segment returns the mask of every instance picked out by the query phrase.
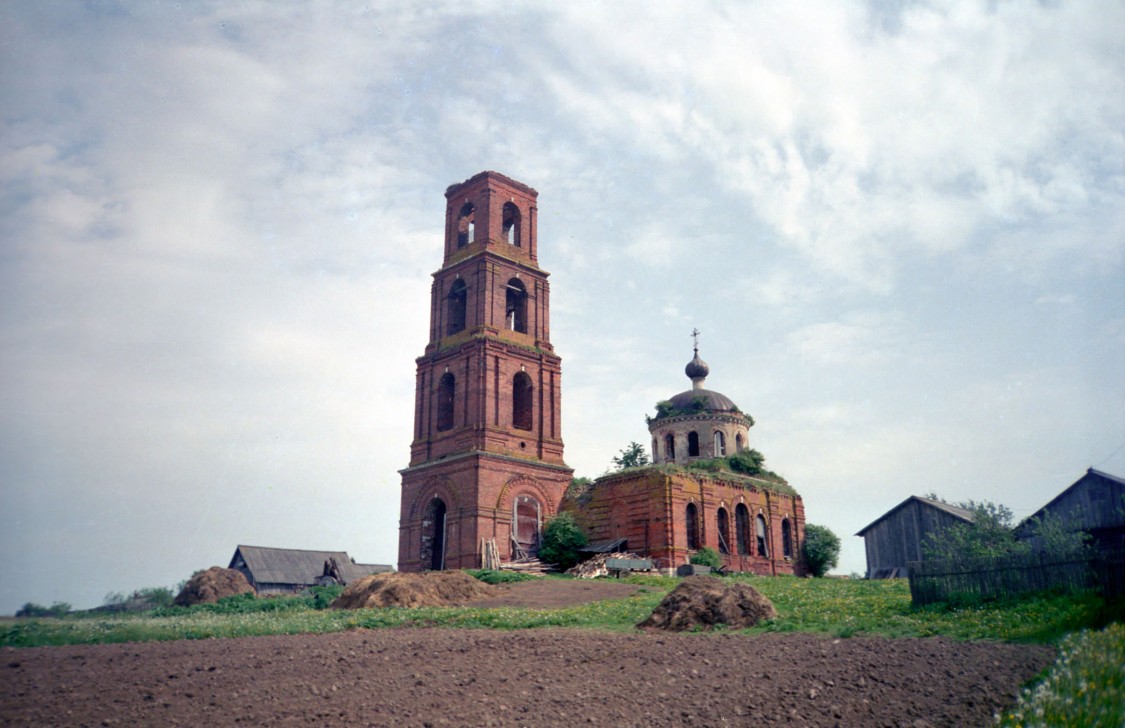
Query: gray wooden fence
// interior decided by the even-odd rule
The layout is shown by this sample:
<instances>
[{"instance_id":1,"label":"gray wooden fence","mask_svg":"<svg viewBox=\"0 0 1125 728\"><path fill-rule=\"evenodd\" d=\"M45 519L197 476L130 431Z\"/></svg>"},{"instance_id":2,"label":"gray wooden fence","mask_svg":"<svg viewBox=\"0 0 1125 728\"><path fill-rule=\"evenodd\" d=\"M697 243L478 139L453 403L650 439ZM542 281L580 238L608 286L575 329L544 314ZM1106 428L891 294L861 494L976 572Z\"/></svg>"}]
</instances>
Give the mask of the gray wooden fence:
<instances>
[{"instance_id":1,"label":"gray wooden fence","mask_svg":"<svg viewBox=\"0 0 1125 728\"><path fill-rule=\"evenodd\" d=\"M912 602L916 605L955 600L995 599L1048 590L1079 591L1094 589L1109 598L1125 595L1125 551L1117 550L1076 558L1055 558L1042 554L994 559L970 559L954 561L932 561L910 562L908 566Z\"/></svg>"}]
</instances>

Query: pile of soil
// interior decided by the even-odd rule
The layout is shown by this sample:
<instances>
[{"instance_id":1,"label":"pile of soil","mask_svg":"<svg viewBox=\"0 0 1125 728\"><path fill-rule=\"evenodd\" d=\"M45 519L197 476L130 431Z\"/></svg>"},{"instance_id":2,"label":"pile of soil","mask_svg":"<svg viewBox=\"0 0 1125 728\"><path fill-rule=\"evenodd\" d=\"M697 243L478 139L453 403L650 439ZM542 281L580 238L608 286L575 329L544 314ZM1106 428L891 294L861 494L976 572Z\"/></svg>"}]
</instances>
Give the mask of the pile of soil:
<instances>
[{"instance_id":1,"label":"pile of soil","mask_svg":"<svg viewBox=\"0 0 1125 728\"><path fill-rule=\"evenodd\" d=\"M760 621L777 617L777 612L771 601L748 584L738 583L729 584L716 577L700 575L686 578L671 592L665 597L649 617L637 625L638 628L651 628L671 631L708 630L719 624L735 628L752 627Z\"/></svg>"},{"instance_id":2,"label":"pile of soil","mask_svg":"<svg viewBox=\"0 0 1125 728\"><path fill-rule=\"evenodd\" d=\"M445 571L416 574L395 572L372 575L353 582L330 606L336 609L355 609L373 607L405 607L409 608L458 605L492 595L495 588L461 571Z\"/></svg>"},{"instance_id":3,"label":"pile of soil","mask_svg":"<svg viewBox=\"0 0 1125 728\"><path fill-rule=\"evenodd\" d=\"M615 633L574 630L527 630L385 629L323 634L12 649L0 647L0 725L23 726L251 726L255 725L392 726L643 726L647 728L670 726L991 726L993 714L1013 706L1020 686L1054 660L1051 647L933 639L834 638L804 634L697 634L656 632Z\"/></svg>"},{"instance_id":4,"label":"pile of soil","mask_svg":"<svg viewBox=\"0 0 1125 728\"><path fill-rule=\"evenodd\" d=\"M176 606L190 606L201 603L216 603L219 599L244 593L251 593L255 591L241 571L215 566L205 571L197 572L188 582L174 600Z\"/></svg>"}]
</instances>

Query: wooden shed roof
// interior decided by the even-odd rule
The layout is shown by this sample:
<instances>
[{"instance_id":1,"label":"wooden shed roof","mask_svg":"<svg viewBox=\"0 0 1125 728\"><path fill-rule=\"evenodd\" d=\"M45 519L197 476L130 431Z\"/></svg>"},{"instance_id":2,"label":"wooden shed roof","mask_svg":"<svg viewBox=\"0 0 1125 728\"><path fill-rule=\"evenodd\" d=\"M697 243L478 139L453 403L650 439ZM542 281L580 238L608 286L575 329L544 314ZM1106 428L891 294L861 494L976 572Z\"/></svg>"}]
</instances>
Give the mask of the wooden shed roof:
<instances>
[{"instance_id":1,"label":"wooden shed roof","mask_svg":"<svg viewBox=\"0 0 1125 728\"><path fill-rule=\"evenodd\" d=\"M912 502L917 502L925 506L934 508L945 512L967 523L972 523L976 517L973 511L936 500L917 496L911 496L888 511L854 535L862 536L875 526Z\"/></svg>"},{"instance_id":2,"label":"wooden shed roof","mask_svg":"<svg viewBox=\"0 0 1125 728\"><path fill-rule=\"evenodd\" d=\"M1055 507L1073 491L1091 478L1102 479L1125 487L1125 479L1090 467L1083 476L1062 491L1044 506L1023 520L1016 528L1017 532L1026 532L1032 526L1032 519L1042 520L1051 509Z\"/></svg>"},{"instance_id":3,"label":"wooden shed roof","mask_svg":"<svg viewBox=\"0 0 1125 728\"><path fill-rule=\"evenodd\" d=\"M370 574L393 571L390 565L358 564L344 551L318 551L239 545L231 559L230 568L235 568L240 559L251 573L256 583L307 585L315 584L318 577L323 575L325 561L335 559L341 576L347 583Z\"/></svg>"}]
</instances>

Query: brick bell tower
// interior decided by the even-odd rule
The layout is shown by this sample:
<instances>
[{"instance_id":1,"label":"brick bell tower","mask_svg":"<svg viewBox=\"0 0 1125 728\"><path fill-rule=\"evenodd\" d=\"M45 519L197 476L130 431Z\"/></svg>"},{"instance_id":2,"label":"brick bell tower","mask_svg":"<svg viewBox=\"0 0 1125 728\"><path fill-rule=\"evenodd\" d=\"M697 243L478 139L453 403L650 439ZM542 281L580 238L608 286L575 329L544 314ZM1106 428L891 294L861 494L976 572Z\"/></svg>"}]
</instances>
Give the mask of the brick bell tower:
<instances>
[{"instance_id":1,"label":"brick bell tower","mask_svg":"<svg viewBox=\"0 0 1125 728\"><path fill-rule=\"evenodd\" d=\"M483 541L494 540L502 561L537 552L542 524L554 515L573 473L564 463L561 430L561 361L549 341L549 275L537 265L537 191L497 172L483 172L448 188L443 266L433 275L429 343L417 363L415 425L409 466L403 470L398 567L402 572L481 567Z\"/></svg>"}]
</instances>

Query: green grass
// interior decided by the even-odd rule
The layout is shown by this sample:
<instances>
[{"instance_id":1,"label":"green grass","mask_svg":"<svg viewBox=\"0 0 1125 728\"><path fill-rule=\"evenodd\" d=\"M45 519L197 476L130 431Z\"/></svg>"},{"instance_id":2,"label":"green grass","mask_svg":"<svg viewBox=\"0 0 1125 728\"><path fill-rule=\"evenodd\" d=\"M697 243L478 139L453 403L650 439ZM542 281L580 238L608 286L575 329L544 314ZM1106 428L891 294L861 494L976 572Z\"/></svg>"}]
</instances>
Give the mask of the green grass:
<instances>
[{"instance_id":1,"label":"green grass","mask_svg":"<svg viewBox=\"0 0 1125 728\"><path fill-rule=\"evenodd\" d=\"M1059 658L1041 681L1023 690L1015 707L1000 717L999 725L1007 728L1027 726L1073 726L1117 728L1125 724L1125 625L1117 623L1099 632L1082 631L1071 635L1061 642Z\"/></svg>"},{"instance_id":2,"label":"green grass","mask_svg":"<svg viewBox=\"0 0 1125 728\"><path fill-rule=\"evenodd\" d=\"M369 609L340 611L317 609L309 598L254 599L241 596L217 605L157 610L149 613L22 619L0 623L0 646L24 646L233 637L277 634L322 633L361 628L428 626L459 628L517 629L553 627L627 631L650 614L665 594L679 582L676 578L635 576L627 580L645 588L629 599L598 602L564 609L476 608ZM956 607L936 606L919 610L911 607L908 586L904 580L854 580L740 576L731 578L749 583L774 602L780 617L749 632L815 632L844 637L865 634L905 637L942 635L957 639L1051 642L1066 633L1096 625L1103 611L1102 601L1094 595L1040 596L1008 602Z\"/></svg>"}]
</instances>

